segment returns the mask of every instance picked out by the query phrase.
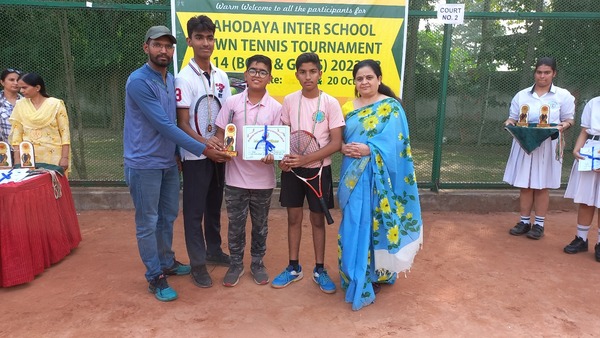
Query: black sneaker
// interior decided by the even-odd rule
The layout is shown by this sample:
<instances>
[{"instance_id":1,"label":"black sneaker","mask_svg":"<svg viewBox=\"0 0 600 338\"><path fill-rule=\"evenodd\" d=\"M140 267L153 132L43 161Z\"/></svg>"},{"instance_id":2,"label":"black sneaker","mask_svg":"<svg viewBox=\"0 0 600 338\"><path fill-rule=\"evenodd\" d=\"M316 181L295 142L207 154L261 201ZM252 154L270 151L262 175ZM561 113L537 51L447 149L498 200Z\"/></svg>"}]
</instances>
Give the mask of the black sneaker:
<instances>
[{"instance_id":1,"label":"black sneaker","mask_svg":"<svg viewBox=\"0 0 600 338\"><path fill-rule=\"evenodd\" d=\"M237 285L241 276L244 274L244 269L243 265L231 265L226 273L226 274L223 281L223 285L229 287L233 287Z\"/></svg>"},{"instance_id":2,"label":"black sneaker","mask_svg":"<svg viewBox=\"0 0 600 338\"><path fill-rule=\"evenodd\" d=\"M531 239L539 240L540 238L544 236L544 227L541 226L537 224L534 224L531 228L531 229L527 234L526 236Z\"/></svg>"},{"instance_id":3,"label":"black sneaker","mask_svg":"<svg viewBox=\"0 0 600 338\"><path fill-rule=\"evenodd\" d=\"M176 260L175 259L173 264L170 268L163 270L164 274L169 275L186 275L190 273L191 269L190 265L187 265L180 262Z\"/></svg>"},{"instance_id":4,"label":"black sneaker","mask_svg":"<svg viewBox=\"0 0 600 338\"><path fill-rule=\"evenodd\" d=\"M373 291L374 289L374 294L378 294L381 290L381 284L377 283L372 283Z\"/></svg>"},{"instance_id":5,"label":"black sneaker","mask_svg":"<svg viewBox=\"0 0 600 338\"><path fill-rule=\"evenodd\" d=\"M207 270L206 265L202 265L196 268L192 268L191 273L191 278L193 283L197 286L201 288L208 288L212 286L213 284L211 277Z\"/></svg>"},{"instance_id":6,"label":"black sneaker","mask_svg":"<svg viewBox=\"0 0 600 338\"><path fill-rule=\"evenodd\" d=\"M511 228L509 232L511 235L518 236L528 233L531 229L531 224L526 224L522 222L518 222L513 228Z\"/></svg>"},{"instance_id":7,"label":"black sneaker","mask_svg":"<svg viewBox=\"0 0 600 338\"><path fill-rule=\"evenodd\" d=\"M587 252L588 250L588 242L587 238L585 241L580 237L576 236L574 240L568 245L564 248L564 252L570 254L574 254L580 252Z\"/></svg>"},{"instance_id":8,"label":"black sneaker","mask_svg":"<svg viewBox=\"0 0 600 338\"><path fill-rule=\"evenodd\" d=\"M230 256L221 251L217 254L213 255L209 254L206 255L206 263L208 264L224 266L229 266L230 264Z\"/></svg>"},{"instance_id":9,"label":"black sneaker","mask_svg":"<svg viewBox=\"0 0 600 338\"><path fill-rule=\"evenodd\" d=\"M600 243L599 243L595 245L595 257L596 261L600 262Z\"/></svg>"},{"instance_id":10,"label":"black sneaker","mask_svg":"<svg viewBox=\"0 0 600 338\"><path fill-rule=\"evenodd\" d=\"M269 276L262 260L262 259L255 260L253 257L253 260L251 264L251 273L256 284L261 285L265 285L269 283Z\"/></svg>"},{"instance_id":11,"label":"black sneaker","mask_svg":"<svg viewBox=\"0 0 600 338\"><path fill-rule=\"evenodd\" d=\"M148 291L154 294L157 299L164 302L175 300L178 296L174 289L173 289L168 285L166 275L160 275L154 279L149 282Z\"/></svg>"}]
</instances>

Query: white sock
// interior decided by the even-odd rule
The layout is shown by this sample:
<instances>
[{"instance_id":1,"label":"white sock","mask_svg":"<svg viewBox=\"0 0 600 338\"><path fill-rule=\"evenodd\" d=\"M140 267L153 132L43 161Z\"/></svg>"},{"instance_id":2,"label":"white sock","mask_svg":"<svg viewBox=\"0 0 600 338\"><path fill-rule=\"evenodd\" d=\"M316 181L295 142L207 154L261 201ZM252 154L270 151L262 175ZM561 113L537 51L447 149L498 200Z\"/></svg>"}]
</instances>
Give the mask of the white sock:
<instances>
[{"instance_id":1,"label":"white sock","mask_svg":"<svg viewBox=\"0 0 600 338\"><path fill-rule=\"evenodd\" d=\"M586 226L579 224L577 226L577 236L581 238L585 241L587 240L589 231L591 227L591 225Z\"/></svg>"},{"instance_id":2,"label":"white sock","mask_svg":"<svg viewBox=\"0 0 600 338\"><path fill-rule=\"evenodd\" d=\"M545 217L539 216L535 216L535 224L540 225L538 226L544 227L544 225Z\"/></svg>"}]
</instances>

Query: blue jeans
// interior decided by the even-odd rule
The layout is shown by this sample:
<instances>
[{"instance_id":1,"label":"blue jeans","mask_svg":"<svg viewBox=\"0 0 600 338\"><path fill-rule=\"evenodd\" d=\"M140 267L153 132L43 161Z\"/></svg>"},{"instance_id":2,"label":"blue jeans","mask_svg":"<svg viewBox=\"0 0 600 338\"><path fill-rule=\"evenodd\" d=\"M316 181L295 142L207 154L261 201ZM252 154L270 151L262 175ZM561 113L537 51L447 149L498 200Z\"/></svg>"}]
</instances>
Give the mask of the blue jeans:
<instances>
[{"instance_id":1,"label":"blue jeans","mask_svg":"<svg viewBox=\"0 0 600 338\"><path fill-rule=\"evenodd\" d=\"M171 248L173 236L173 224L178 214L180 182L178 168L174 166L166 169L135 169L125 166L125 180L129 188L135 209L136 236L139 251L142 261L146 267L145 277L149 281L162 274L164 270L174 265L174 253Z\"/></svg>"}]
</instances>

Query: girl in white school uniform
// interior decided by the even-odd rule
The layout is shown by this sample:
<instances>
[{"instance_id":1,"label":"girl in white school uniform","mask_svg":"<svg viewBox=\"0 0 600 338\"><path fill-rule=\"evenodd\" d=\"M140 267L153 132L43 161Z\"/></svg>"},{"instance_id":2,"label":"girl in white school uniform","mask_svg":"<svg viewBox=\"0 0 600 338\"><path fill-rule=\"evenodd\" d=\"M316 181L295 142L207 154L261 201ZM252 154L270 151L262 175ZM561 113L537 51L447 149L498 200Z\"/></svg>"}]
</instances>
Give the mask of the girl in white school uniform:
<instances>
[{"instance_id":1,"label":"girl in white school uniform","mask_svg":"<svg viewBox=\"0 0 600 338\"><path fill-rule=\"evenodd\" d=\"M519 236L525 234L532 239L540 239L544 234L544 223L549 203L549 189L555 189L560 187L562 164L560 160L556 158L556 148L559 140L548 138L537 148L528 155L514 139L513 141L503 180L513 186L520 188L520 221L509 231L511 235ZM540 111L547 111L548 123L557 124L557 128L561 131L568 129L574 123L575 99L568 90L554 86L553 80L557 73L555 59L550 57L543 57L538 60L535 66L534 75L535 84L531 87L522 90L516 94L511 103L509 114L509 118L505 121L504 125L515 125L518 120L521 111L528 111L528 123L539 123ZM535 224L531 224L530 214L535 208Z\"/></svg>"},{"instance_id":2,"label":"girl in white school uniform","mask_svg":"<svg viewBox=\"0 0 600 338\"><path fill-rule=\"evenodd\" d=\"M600 149L600 97L596 97L588 102L584 108L581 120L581 131L574 147L573 152L575 159L565 194L565 197L573 199L575 203L579 203L577 222L577 233L574 240L564 248L564 252L571 254L588 251L588 235L594 215L596 209L600 208L600 167L590 171L579 171L579 162L585 158L579 153L582 147ZM595 259L600 263L600 216L598 222L599 234L595 248ZM597 154L591 156L598 158Z\"/></svg>"}]
</instances>

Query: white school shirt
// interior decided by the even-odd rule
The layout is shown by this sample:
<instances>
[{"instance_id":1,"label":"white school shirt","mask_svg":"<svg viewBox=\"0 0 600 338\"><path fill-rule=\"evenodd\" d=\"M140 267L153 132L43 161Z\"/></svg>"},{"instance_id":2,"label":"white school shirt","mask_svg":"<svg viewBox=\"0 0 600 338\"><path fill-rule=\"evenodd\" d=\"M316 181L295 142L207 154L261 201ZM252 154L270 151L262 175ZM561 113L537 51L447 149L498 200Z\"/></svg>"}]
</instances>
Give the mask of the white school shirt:
<instances>
[{"instance_id":1,"label":"white school shirt","mask_svg":"<svg viewBox=\"0 0 600 338\"><path fill-rule=\"evenodd\" d=\"M542 105L547 105L551 108L548 118L548 123L559 123L566 120L574 118L575 108L575 98L568 90L558 87L552 84L549 91L540 97L534 91L534 86L522 90L515 95L511 102L509 117L517 121L519 120L519 115L521 106L526 104L529 106L528 119L528 123L538 123Z\"/></svg>"},{"instance_id":2,"label":"white school shirt","mask_svg":"<svg viewBox=\"0 0 600 338\"><path fill-rule=\"evenodd\" d=\"M582 115L581 120L581 127L587 128L587 133L593 135L600 135L600 96L592 99L585 105Z\"/></svg>"},{"instance_id":3,"label":"white school shirt","mask_svg":"<svg viewBox=\"0 0 600 338\"><path fill-rule=\"evenodd\" d=\"M221 105L231 96L231 92L228 75L225 72L217 68L211 63L210 82L209 85L203 71L192 58L188 64L176 75L175 82L176 103L178 109L183 108L189 109L189 123L191 128L196 131L195 116L194 107L200 98L208 93L214 95L219 101ZM208 116L198 116L198 125L200 133L203 137L209 138L215 135L217 129L215 124L219 111L210 111L211 115L210 119L212 127L210 133L208 130ZM206 155L197 156L180 147L180 155L182 160L194 160L205 159Z\"/></svg>"}]
</instances>

